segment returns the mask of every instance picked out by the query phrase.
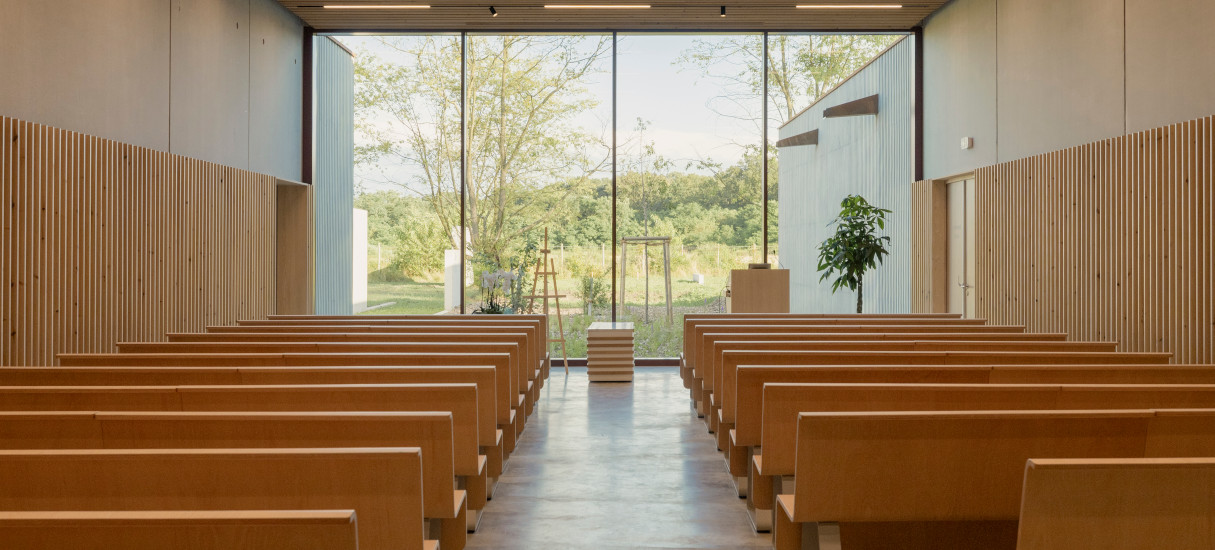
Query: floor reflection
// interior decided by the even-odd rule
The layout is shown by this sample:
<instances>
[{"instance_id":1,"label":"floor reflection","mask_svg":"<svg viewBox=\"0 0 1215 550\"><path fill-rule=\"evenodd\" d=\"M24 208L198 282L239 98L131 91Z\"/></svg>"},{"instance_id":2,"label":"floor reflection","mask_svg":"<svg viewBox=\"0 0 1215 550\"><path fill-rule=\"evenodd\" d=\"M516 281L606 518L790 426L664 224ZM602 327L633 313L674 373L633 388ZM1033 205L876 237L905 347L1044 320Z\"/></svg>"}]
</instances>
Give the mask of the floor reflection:
<instances>
[{"instance_id":1,"label":"floor reflection","mask_svg":"<svg viewBox=\"0 0 1215 550\"><path fill-rule=\"evenodd\" d=\"M571 368L568 376L556 369L542 392L542 398L482 520L480 531L469 538L469 548L770 548L770 536L752 533L742 499L738 499L714 442L692 410L676 368L637 368L633 383L588 383L585 368Z\"/></svg>"}]
</instances>

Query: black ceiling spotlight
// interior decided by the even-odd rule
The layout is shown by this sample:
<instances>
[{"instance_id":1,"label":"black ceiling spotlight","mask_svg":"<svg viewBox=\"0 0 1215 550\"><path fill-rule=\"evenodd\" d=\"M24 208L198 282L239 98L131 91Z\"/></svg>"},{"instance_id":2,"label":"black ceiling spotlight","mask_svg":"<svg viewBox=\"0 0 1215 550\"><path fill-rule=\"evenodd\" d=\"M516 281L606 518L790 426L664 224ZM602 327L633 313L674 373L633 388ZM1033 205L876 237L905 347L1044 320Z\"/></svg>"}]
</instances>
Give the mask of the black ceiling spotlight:
<instances>
[{"instance_id":1,"label":"black ceiling spotlight","mask_svg":"<svg viewBox=\"0 0 1215 550\"><path fill-rule=\"evenodd\" d=\"M720 7L720 15L722 18L726 17L726 8L724 5Z\"/></svg>"},{"instance_id":2,"label":"black ceiling spotlight","mask_svg":"<svg viewBox=\"0 0 1215 550\"><path fill-rule=\"evenodd\" d=\"M489 10L491 14L491 17L497 17L498 14L496 10L493 6L489 6Z\"/></svg>"}]
</instances>

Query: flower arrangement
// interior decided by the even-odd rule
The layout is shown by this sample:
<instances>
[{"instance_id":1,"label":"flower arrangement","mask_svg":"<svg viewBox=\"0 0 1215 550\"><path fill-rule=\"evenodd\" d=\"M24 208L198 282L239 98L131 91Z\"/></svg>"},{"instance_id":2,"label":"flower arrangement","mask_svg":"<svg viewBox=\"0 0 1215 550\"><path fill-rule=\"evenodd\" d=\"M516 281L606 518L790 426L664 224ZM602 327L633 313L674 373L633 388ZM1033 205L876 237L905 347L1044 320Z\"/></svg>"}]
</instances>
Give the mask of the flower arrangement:
<instances>
[{"instance_id":1,"label":"flower arrangement","mask_svg":"<svg viewBox=\"0 0 1215 550\"><path fill-rule=\"evenodd\" d=\"M501 270L494 272L483 272L481 278L482 304L473 312L484 314L497 314L512 313L507 304L510 297L514 281L519 277L510 271Z\"/></svg>"}]
</instances>

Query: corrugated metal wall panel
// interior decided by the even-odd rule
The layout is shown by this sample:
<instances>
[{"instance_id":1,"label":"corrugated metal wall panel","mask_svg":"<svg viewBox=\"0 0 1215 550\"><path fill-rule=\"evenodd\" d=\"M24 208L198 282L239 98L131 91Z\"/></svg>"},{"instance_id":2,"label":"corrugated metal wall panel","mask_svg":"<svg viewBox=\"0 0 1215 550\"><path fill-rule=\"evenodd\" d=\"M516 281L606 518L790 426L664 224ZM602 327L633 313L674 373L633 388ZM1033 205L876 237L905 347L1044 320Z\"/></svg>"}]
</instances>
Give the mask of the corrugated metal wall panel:
<instances>
[{"instance_id":1,"label":"corrugated metal wall panel","mask_svg":"<svg viewBox=\"0 0 1215 550\"><path fill-rule=\"evenodd\" d=\"M315 313L320 314L352 314L352 305L353 160L353 93L354 89L353 60L348 52L329 38L319 38L316 42L316 68L315 155L313 191L315 242Z\"/></svg>"},{"instance_id":2,"label":"corrugated metal wall panel","mask_svg":"<svg viewBox=\"0 0 1215 550\"><path fill-rule=\"evenodd\" d=\"M911 187L914 177L914 108L912 95L914 74L914 38L908 36L779 131L780 139L819 129L819 145L786 147L779 150L780 217L779 230L780 266L790 270L791 312L855 312L856 293L844 290L833 295L827 282L820 283L817 268L817 246L834 231L828 225L838 212L841 199L850 194L860 194L871 203L892 210L885 233L893 239L886 262L865 277L865 312L908 312L911 306ZM823 119L824 109L875 94L879 94L879 115Z\"/></svg>"}]
</instances>

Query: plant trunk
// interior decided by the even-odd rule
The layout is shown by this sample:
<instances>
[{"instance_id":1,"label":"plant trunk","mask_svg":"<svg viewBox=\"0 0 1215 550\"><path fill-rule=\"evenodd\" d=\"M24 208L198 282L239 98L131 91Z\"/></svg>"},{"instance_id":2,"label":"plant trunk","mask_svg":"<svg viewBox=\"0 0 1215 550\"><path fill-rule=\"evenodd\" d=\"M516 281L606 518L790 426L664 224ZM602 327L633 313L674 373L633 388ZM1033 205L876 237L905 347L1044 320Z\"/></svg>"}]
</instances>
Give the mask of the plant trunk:
<instances>
[{"instance_id":1,"label":"plant trunk","mask_svg":"<svg viewBox=\"0 0 1215 550\"><path fill-rule=\"evenodd\" d=\"M857 290L857 301L856 314L862 314L863 298L863 282L858 281Z\"/></svg>"}]
</instances>

